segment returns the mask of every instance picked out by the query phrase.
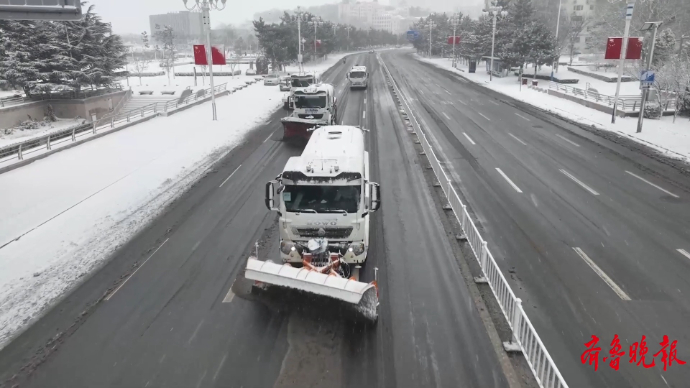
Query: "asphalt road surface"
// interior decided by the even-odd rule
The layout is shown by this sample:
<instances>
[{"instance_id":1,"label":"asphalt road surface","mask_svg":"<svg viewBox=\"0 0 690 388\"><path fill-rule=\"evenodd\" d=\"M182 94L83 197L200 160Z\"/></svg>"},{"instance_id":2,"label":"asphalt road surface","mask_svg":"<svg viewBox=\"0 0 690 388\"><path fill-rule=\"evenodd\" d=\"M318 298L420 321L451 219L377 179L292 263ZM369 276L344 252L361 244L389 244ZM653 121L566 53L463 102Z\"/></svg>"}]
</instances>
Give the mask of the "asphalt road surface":
<instances>
[{"instance_id":1,"label":"asphalt road surface","mask_svg":"<svg viewBox=\"0 0 690 388\"><path fill-rule=\"evenodd\" d=\"M665 335L678 342L678 358L690 362L690 179L669 166L518 102L513 101L450 73L414 59L410 52L397 50L382 55L421 124L429 134L447 169L471 210L499 265L523 303L527 313L570 387L687 387L690 380L690 365L672 365L664 372L661 354L655 360L656 366L648 369L629 362L629 347L645 335L649 352L646 359L650 364ZM601 350L598 372L593 366L581 364L581 357L592 335L599 337ZM619 371L614 371L606 360L615 334L619 336L623 352Z\"/></svg>"},{"instance_id":2,"label":"asphalt road surface","mask_svg":"<svg viewBox=\"0 0 690 388\"><path fill-rule=\"evenodd\" d=\"M367 126L372 175L382 186L382 208L372 216L372 241L363 277L369 280L378 267L381 302L379 322L374 328L332 319L313 311L309 314L280 309L236 296L231 288L259 241L259 255L277 257L276 215L263 207L264 184L280 173L288 158L302 151L280 141L282 112L276 112L266 124L255 129L248 138L143 232L116 254L111 261L47 314L0 352L0 385L10 387L225 387L501 387L508 386L486 331L459 270L411 142L397 112L373 53L349 57L347 65L338 64L326 78L336 86L339 103L339 123ZM350 91L345 85L345 71L356 62L367 65L373 78L367 91ZM295 298L293 305L309 303Z\"/></svg>"}]
</instances>

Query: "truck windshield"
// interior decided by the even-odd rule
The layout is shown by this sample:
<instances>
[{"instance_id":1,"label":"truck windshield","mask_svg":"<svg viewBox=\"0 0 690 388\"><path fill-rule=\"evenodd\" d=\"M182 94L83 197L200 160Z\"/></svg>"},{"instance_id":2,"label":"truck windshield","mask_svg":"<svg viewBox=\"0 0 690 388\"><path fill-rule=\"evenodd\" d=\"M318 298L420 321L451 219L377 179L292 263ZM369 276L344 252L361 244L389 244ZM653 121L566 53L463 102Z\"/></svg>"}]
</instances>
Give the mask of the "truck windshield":
<instances>
[{"instance_id":1,"label":"truck windshield","mask_svg":"<svg viewBox=\"0 0 690 388\"><path fill-rule=\"evenodd\" d=\"M341 212L353 213L357 212L360 198L361 187L353 185L343 186L311 186L289 185L284 187L282 194L282 198L287 212L295 212L315 211L318 213L343 213Z\"/></svg>"},{"instance_id":2,"label":"truck windshield","mask_svg":"<svg viewBox=\"0 0 690 388\"><path fill-rule=\"evenodd\" d=\"M313 79L292 79L291 84L292 87L307 87L313 83Z\"/></svg>"},{"instance_id":3,"label":"truck windshield","mask_svg":"<svg viewBox=\"0 0 690 388\"><path fill-rule=\"evenodd\" d=\"M326 96L296 96L295 101L295 107L303 109L306 108L326 108Z\"/></svg>"},{"instance_id":4,"label":"truck windshield","mask_svg":"<svg viewBox=\"0 0 690 388\"><path fill-rule=\"evenodd\" d=\"M366 74L365 72L360 71L350 72L350 78L364 78Z\"/></svg>"}]
</instances>

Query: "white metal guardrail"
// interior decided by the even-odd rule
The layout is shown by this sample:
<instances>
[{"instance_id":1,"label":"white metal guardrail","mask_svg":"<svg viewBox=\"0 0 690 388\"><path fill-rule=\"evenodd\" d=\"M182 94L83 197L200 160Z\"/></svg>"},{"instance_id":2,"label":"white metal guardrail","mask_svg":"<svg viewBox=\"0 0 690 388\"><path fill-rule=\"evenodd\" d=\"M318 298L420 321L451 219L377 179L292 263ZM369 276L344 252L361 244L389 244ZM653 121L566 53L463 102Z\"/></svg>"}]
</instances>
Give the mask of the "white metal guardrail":
<instances>
[{"instance_id":1,"label":"white metal guardrail","mask_svg":"<svg viewBox=\"0 0 690 388\"><path fill-rule=\"evenodd\" d=\"M101 130L113 129L118 125L127 122L137 121L149 116L158 115L162 112L168 112L201 99L210 97L211 87L188 96L182 101L175 99L166 103L158 102L129 111L101 118L95 122L53 132L40 137L36 137L0 148L0 167L14 160L23 160L26 155L45 150L50 150L56 145L67 142L74 142L78 139L89 134L95 135ZM226 83L214 87L216 95L228 89Z\"/></svg>"},{"instance_id":2,"label":"white metal guardrail","mask_svg":"<svg viewBox=\"0 0 690 388\"><path fill-rule=\"evenodd\" d=\"M405 111L416 125L415 130L418 136L419 140L443 191L446 196L455 215L460 224L470 246L481 267L483 276L476 281L488 283L512 331L512 337L510 342L504 344L507 349L516 348L522 351L540 387L545 388L569 388L522 307L520 298L516 297L489 250L487 244L478 231L452 183L451 179L443 170L440 162L420 125L413 114L408 102L400 90L383 60L379 57L379 62L384 70L390 86L405 106Z\"/></svg>"},{"instance_id":3,"label":"white metal guardrail","mask_svg":"<svg viewBox=\"0 0 690 388\"><path fill-rule=\"evenodd\" d=\"M549 81L549 89L555 90L581 98L586 100L590 100L602 104L612 106L616 96L612 96L600 93L592 89L584 89L575 87L565 84L561 84ZM617 99L621 110L639 111L641 104L641 95L622 95ZM676 105L676 97L670 98L667 97L662 99L662 107L664 111L675 111Z\"/></svg>"}]
</instances>

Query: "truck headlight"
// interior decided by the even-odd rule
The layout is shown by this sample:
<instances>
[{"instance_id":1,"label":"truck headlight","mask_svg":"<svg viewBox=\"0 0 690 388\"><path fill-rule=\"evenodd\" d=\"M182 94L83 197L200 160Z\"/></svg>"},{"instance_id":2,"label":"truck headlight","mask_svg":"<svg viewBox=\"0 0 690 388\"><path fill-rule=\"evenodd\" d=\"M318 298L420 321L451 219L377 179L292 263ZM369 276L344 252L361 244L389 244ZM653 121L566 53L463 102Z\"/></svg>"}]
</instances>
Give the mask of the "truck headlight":
<instances>
[{"instance_id":1,"label":"truck headlight","mask_svg":"<svg viewBox=\"0 0 690 388\"><path fill-rule=\"evenodd\" d=\"M296 250L295 244L291 242L281 241L280 248L280 250L283 254L288 255L294 250Z\"/></svg>"},{"instance_id":2,"label":"truck headlight","mask_svg":"<svg viewBox=\"0 0 690 388\"><path fill-rule=\"evenodd\" d=\"M363 254L364 250L364 244L360 242L349 244L348 251L350 251L356 256Z\"/></svg>"}]
</instances>

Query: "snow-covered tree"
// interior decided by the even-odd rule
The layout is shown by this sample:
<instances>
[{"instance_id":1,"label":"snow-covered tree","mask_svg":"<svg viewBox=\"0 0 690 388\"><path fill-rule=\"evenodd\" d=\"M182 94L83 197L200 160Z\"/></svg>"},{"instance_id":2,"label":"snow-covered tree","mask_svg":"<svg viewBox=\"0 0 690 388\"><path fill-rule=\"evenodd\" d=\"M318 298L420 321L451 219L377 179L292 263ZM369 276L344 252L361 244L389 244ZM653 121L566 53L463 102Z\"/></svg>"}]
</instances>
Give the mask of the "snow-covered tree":
<instances>
[{"instance_id":1,"label":"snow-covered tree","mask_svg":"<svg viewBox=\"0 0 690 388\"><path fill-rule=\"evenodd\" d=\"M654 66L659 66L664 64L677 54L676 45L676 39L674 34L670 27L657 32L657 34L653 58L652 58Z\"/></svg>"},{"instance_id":2,"label":"snow-covered tree","mask_svg":"<svg viewBox=\"0 0 690 388\"><path fill-rule=\"evenodd\" d=\"M154 34L155 39L163 44L162 52L162 56L160 64L162 68L166 69L169 82L170 80L170 74L173 68L174 70L175 50L175 34L173 28L167 25L161 29L157 30Z\"/></svg>"},{"instance_id":3,"label":"snow-covered tree","mask_svg":"<svg viewBox=\"0 0 690 388\"><path fill-rule=\"evenodd\" d=\"M139 78L139 84L141 85L142 79L141 81L142 75L148 68L148 67L151 62L151 58L144 52L142 52L137 55L133 51L132 56L132 65L134 70L132 73ZM149 42L148 35L146 31L141 33L141 38L144 49L149 49Z\"/></svg>"},{"instance_id":4,"label":"snow-covered tree","mask_svg":"<svg viewBox=\"0 0 690 388\"><path fill-rule=\"evenodd\" d=\"M577 44L580 40L582 33L589 24L591 20L586 18L580 17L581 18L571 17L577 15L573 15L567 19L565 26L566 30L564 35L565 45L570 59L569 62L571 66L572 64L575 53L575 49Z\"/></svg>"}]
</instances>

